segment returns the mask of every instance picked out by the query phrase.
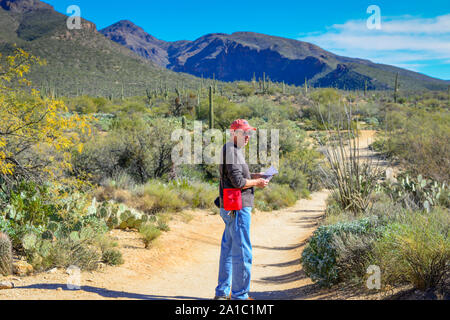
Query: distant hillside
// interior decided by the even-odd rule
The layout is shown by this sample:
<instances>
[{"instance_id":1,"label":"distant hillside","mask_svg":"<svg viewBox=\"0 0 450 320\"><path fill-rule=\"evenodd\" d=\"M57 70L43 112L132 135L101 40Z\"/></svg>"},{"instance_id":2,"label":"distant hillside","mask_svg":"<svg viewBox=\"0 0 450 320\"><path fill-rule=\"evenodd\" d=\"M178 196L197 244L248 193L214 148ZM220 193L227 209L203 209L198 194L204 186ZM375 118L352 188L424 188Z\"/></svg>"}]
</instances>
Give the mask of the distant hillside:
<instances>
[{"instance_id":1,"label":"distant hillside","mask_svg":"<svg viewBox=\"0 0 450 320\"><path fill-rule=\"evenodd\" d=\"M66 25L66 16L55 11L52 6L37 0L0 0L0 53L5 54L13 52L14 44L30 52L47 60L47 66L35 68L29 76L35 86L41 88L57 88L61 93L68 94L82 93L106 95L112 94L116 96L122 92L122 83L124 95L139 94L144 95L146 87L151 85L155 87L162 83L172 87L177 85L196 88L200 80L187 74L173 72L147 60L118 44L106 38L98 32L94 24L82 19L82 30L69 30Z\"/></svg>"},{"instance_id":2,"label":"distant hillside","mask_svg":"<svg viewBox=\"0 0 450 320\"><path fill-rule=\"evenodd\" d=\"M446 81L435 79L419 73L387 65L377 64L367 60L338 56L310 43L284 38L249 32L236 32L230 35L218 33L205 35L194 41L185 41L167 42L157 39L129 21L121 21L100 31L108 38L128 48L145 58L159 65L178 72L184 72L199 76L203 76L226 81L243 80L250 81L255 73L256 78L262 78L264 71L271 80L279 82L283 81L289 84L302 85L306 78L310 84L317 86L336 87L343 89L363 89L367 80L369 89L391 89L394 84L395 75L398 71L400 78L400 84L403 89L444 89L447 85Z\"/></svg>"}]
</instances>

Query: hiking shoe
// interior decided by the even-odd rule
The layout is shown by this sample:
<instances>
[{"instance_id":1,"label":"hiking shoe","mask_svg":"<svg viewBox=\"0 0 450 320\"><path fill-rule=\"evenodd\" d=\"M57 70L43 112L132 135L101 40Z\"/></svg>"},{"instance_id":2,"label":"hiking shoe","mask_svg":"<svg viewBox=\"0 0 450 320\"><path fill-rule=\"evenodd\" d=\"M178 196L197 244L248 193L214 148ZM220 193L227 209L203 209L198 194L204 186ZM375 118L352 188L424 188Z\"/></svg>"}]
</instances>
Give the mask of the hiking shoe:
<instances>
[{"instance_id":1,"label":"hiking shoe","mask_svg":"<svg viewBox=\"0 0 450 320\"><path fill-rule=\"evenodd\" d=\"M243 299L246 300L255 300L255 299L249 296L247 299ZM230 295L229 299L226 300L232 300Z\"/></svg>"},{"instance_id":2,"label":"hiking shoe","mask_svg":"<svg viewBox=\"0 0 450 320\"><path fill-rule=\"evenodd\" d=\"M231 294L228 296L216 296L215 295L214 300L231 300Z\"/></svg>"}]
</instances>

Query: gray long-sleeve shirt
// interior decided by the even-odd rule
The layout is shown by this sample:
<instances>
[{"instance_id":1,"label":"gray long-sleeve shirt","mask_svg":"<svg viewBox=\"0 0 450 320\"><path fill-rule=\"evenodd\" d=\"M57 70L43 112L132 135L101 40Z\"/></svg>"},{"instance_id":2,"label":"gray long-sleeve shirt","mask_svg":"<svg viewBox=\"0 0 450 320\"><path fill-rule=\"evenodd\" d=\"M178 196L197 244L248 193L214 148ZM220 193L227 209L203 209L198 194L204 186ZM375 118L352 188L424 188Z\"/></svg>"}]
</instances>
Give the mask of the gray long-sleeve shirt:
<instances>
[{"instance_id":1,"label":"gray long-sleeve shirt","mask_svg":"<svg viewBox=\"0 0 450 320\"><path fill-rule=\"evenodd\" d=\"M223 208L223 189L232 188L242 188L245 186L247 179L251 179L250 172L248 166L245 162L245 159L241 149L240 149L232 142L227 142L223 147L221 157L221 163L219 166L221 180L219 186L221 208ZM242 207L253 207L254 203L254 188L252 187L241 191L242 196Z\"/></svg>"}]
</instances>

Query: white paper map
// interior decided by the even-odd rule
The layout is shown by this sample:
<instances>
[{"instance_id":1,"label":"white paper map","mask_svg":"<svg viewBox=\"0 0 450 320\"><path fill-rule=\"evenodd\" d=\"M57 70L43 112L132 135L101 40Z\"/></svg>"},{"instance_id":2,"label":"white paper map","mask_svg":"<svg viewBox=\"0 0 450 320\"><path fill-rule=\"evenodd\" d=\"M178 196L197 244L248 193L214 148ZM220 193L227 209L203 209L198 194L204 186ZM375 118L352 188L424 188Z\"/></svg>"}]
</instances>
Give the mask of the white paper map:
<instances>
[{"instance_id":1,"label":"white paper map","mask_svg":"<svg viewBox=\"0 0 450 320\"><path fill-rule=\"evenodd\" d=\"M263 173L263 177L267 180L271 180L274 175L279 173L278 172L277 169L272 166L270 168Z\"/></svg>"}]
</instances>

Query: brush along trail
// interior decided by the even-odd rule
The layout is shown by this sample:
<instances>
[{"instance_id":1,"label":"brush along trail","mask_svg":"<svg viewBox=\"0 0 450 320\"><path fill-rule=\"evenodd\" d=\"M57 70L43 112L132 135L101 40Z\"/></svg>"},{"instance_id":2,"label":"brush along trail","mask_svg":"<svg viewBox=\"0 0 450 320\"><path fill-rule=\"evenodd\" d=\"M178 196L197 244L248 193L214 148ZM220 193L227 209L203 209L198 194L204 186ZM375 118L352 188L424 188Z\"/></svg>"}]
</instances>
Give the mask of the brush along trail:
<instances>
[{"instance_id":1,"label":"brush along trail","mask_svg":"<svg viewBox=\"0 0 450 320\"><path fill-rule=\"evenodd\" d=\"M82 272L80 276L80 290L68 290L67 284L71 276L61 269L51 273L42 273L22 278L8 277L16 284L14 289L0 291L0 300L7 299L212 299L217 282L220 248L220 242L224 227L221 217L205 211L186 212L192 217L192 221L186 222L186 215L176 215L169 223L171 230L158 238L152 248L146 250L136 231L128 231L112 230L111 235L119 244L125 263L118 267L107 266L95 272ZM315 229L319 218L323 214L327 193L323 191L312 194L310 199L301 199L291 208L270 212L257 212L252 215L251 236L253 247L253 260L251 294L255 299L290 299L307 297L303 287L312 284L301 269L300 261L301 251L306 241Z\"/></svg>"},{"instance_id":2,"label":"brush along trail","mask_svg":"<svg viewBox=\"0 0 450 320\"><path fill-rule=\"evenodd\" d=\"M170 223L170 231L162 234L150 249L145 249L137 231L111 230L111 235L119 244L125 263L118 267L106 266L95 272L82 272L80 276L80 290L69 290L67 284L71 277L65 270L59 269L51 273L42 273L23 278L9 277L2 280L13 280L15 289L0 290L0 300L7 299L96 299L212 299L217 281L221 239L224 228L224 223L219 215L214 215L209 212L195 210L174 216ZM317 227L326 207L327 190L311 194L310 198L299 200L293 207L271 212L253 212L251 224L251 237L253 248L252 282L250 295L256 299L309 299L326 298L303 272L300 262L301 253L308 239ZM365 131L359 148L368 153L367 145L371 142L374 132Z\"/></svg>"}]
</instances>

